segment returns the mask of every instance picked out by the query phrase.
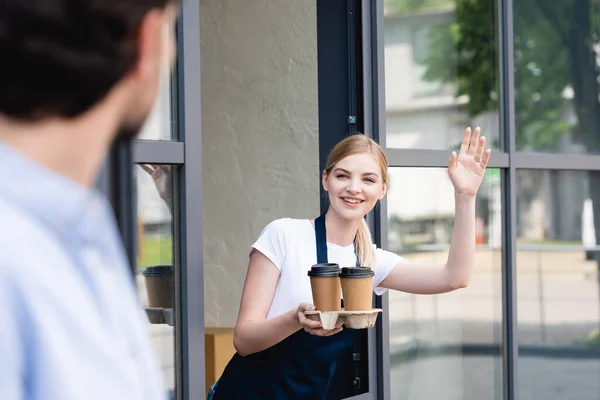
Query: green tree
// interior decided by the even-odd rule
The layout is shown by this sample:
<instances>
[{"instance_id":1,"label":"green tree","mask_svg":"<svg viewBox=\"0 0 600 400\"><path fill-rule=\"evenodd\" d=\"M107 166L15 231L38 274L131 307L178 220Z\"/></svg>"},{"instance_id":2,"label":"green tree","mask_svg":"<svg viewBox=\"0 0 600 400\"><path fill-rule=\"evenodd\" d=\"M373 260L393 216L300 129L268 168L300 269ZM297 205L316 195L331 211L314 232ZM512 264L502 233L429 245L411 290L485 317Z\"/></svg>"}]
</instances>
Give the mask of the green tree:
<instances>
[{"instance_id":1,"label":"green tree","mask_svg":"<svg viewBox=\"0 0 600 400\"><path fill-rule=\"evenodd\" d=\"M584 145L589 153L600 153L600 107L598 86L600 79L597 59L600 55L600 6L598 0L521 0L513 2L515 91L516 150L556 151L560 135L570 135L574 142ZM498 109L498 50L496 0L454 0L454 22L450 24L431 26L429 33L430 45L425 62L426 70L423 79L455 84L457 96L466 95L470 99L465 111L471 116ZM596 237L600 240L600 173L590 172L590 195L594 202ZM389 8L401 13L416 13L435 5L430 3L407 0L391 0ZM570 112L577 117L573 120L565 118Z\"/></svg>"},{"instance_id":2,"label":"green tree","mask_svg":"<svg viewBox=\"0 0 600 400\"><path fill-rule=\"evenodd\" d=\"M569 109L570 100L562 96L570 81L569 57L560 34L555 30L552 22L538 16L539 10L535 0L516 2L514 13L515 79L517 88L515 95L516 125L518 132L516 145L518 149L552 150L556 145L558 137L571 131L571 124L559 118ZM454 22L448 25L432 26L430 30L430 46L425 64L427 68L423 79L457 84L457 96L468 95L467 113L471 116L498 109L498 74L496 4L490 0L455 0ZM556 2L540 2L549 8L556 7Z\"/></svg>"}]
</instances>

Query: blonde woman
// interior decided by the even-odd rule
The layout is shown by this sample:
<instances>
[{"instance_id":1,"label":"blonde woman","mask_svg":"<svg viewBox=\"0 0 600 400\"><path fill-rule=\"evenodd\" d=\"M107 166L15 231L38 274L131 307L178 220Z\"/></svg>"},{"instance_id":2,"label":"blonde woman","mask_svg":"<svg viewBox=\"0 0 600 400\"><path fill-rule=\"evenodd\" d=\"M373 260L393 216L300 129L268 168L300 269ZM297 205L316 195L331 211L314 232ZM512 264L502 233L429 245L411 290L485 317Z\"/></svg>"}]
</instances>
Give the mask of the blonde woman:
<instances>
[{"instance_id":1,"label":"blonde woman","mask_svg":"<svg viewBox=\"0 0 600 400\"><path fill-rule=\"evenodd\" d=\"M483 178L491 152L485 149L485 139L478 128L473 131L466 129L458 154L453 151L448 164L448 171L455 190L455 222L447 263L440 265L427 265L408 262L399 256L376 247L364 218L385 195L388 183L387 158L377 143L361 134L348 137L336 145L330 154L322 178L322 185L328 194L329 204L327 212L315 220L286 218L275 220L265 227L251 248L249 264L234 336L236 352L220 379L210 390L209 399L322 399L326 397L338 357L352 346L355 331L339 326L332 330L324 330L318 321L307 318L304 312L313 308L310 283L307 273L313 264L324 262L338 263L341 267L368 266L374 270L373 289L379 296L389 289L418 294L431 294L448 292L468 286L474 262L475 244L475 197ZM318 230L327 241L319 246L317 234Z\"/></svg>"}]
</instances>

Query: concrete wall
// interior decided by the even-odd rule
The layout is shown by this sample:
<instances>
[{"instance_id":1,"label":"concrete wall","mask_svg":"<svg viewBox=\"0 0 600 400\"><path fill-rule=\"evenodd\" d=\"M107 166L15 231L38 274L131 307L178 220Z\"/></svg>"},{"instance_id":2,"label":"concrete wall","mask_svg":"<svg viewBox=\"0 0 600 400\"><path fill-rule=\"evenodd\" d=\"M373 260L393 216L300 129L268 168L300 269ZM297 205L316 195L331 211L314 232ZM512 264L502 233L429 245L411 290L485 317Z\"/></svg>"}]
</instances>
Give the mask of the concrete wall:
<instances>
[{"instance_id":1,"label":"concrete wall","mask_svg":"<svg viewBox=\"0 0 600 400\"><path fill-rule=\"evenodd\" d=\"M235 326L248 261L249 247L266 224L279 217L315 217L319 209L316 6L314 1L275 0L200 0L201 18L203 169L204 211L205 317L206 326Z\"/></svg>"}]
</instances>

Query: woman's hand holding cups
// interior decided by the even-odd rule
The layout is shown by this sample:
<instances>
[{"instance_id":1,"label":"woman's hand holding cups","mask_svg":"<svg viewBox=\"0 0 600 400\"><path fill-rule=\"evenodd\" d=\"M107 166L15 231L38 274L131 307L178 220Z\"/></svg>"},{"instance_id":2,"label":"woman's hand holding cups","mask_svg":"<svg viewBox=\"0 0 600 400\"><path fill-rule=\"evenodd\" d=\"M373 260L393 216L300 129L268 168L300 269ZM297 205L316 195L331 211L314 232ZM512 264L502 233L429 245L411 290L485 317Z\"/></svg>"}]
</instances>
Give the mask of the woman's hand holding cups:
<instances>
[{"instance_id":1,"label":"woman's hand holding cups","mask_svg":"<svg viewBox=\"0 0 600 400\"><path fill-rule=\"evenodd\" d=\"M298 308L296 313L298 321L304 330L309 333L313 335L322 336L330 336L340 332L343 329L341 320L337 323L335 328L331 330L326 330L322 328L322 325L318 314L308 315L305 314L306 311L311 311L315 309L313 305L306 303L301 303Z\"/></svg>"}]
</instances>

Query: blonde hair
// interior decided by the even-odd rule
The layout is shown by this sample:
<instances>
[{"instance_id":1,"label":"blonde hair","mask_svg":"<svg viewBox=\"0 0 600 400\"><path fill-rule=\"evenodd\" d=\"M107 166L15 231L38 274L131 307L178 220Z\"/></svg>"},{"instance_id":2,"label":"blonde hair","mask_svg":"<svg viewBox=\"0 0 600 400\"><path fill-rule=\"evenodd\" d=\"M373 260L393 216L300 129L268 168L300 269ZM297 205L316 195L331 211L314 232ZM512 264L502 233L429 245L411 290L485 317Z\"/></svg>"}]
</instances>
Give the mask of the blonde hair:
<instances>
[{"instance_id":1,"label":"blonde hair","mask_svg":"<svg viewBox=\"0 0 600 400\"><path fill-rule=\"evenodd\" d=\"M337 163L349 156L364 153L368 153L373 157L380 167L383 184L388 184L388 176L387 172L388 160L380 146L373 140L363 134L358 133L347 137L340 142L333 148L328 157L325 168L326 175L329 176ZM374 268L375 253L371 235L369 228L364 218L363 218L357 232L356 241L356 246L357 256L361 266Z\"/></svg>"}]
</instances>

